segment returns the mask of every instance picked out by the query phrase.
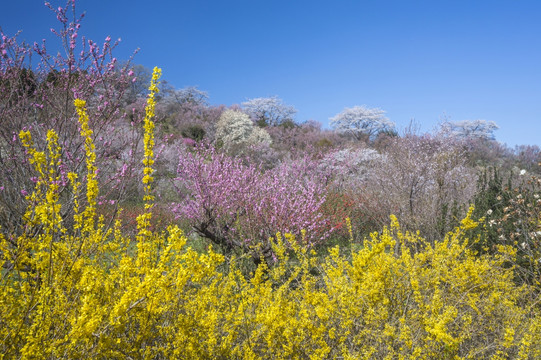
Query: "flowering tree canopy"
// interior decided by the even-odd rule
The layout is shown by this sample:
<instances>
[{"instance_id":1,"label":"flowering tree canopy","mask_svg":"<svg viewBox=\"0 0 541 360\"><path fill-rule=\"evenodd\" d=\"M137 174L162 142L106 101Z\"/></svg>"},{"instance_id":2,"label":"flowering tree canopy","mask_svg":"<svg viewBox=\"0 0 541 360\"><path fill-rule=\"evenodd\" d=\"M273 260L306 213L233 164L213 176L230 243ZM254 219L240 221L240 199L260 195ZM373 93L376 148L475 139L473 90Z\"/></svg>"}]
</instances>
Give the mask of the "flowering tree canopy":
<instances>
[{"instance_id":1,"label":"flowering tree canopy","mask_svg":"<svg viewBox=\"0 0 541 360\"><path fill-rule=\"evenodd\" d=\"M250 119L248 115L236 110L227 110L222 113L216 127L216 138L222 141L224 147L229 148L234 145L245 144L249 144L266 143L270 144L271 140L270 135L263 129L256 127Z\"/></svg>"},{"instance_id":2,"label":"flowering tree canopy","mask_svg":"<svg viewBox=\"0 0 541 360\"><path fill-rule=\"evenodd\" d=\"M360 106L355 106L351 108L346 108L334 117L330 118L331 124L337 131L352 134L355 138L360 139L364 136L371 138L384 131L393 131L395 127L394 123L384 116L385 112L378 108L369 108L364 105Z\"/></svg>"},{"instance_id":3,"label":"flowering tree canopy","mask_svg":"<svg viewBox=\"0 0 541 360\"><path fill-rule=\"evenodd\" d=\"M163 101L179 106L183 106L187 104L197 105L202 106L207 106L209 96L207 92L200 90L194 86L190 86L180 89L170 89L166 91L165 97Z\"/></svg>"},{"instance_id":4,"label":"flowering tree canopy","mask_svg":"<svg viewBox=\"0 0 541 360\"><path fill-rule=\"evenodd\" d=\"M352 149L346 148L328 152L322 159L319 165L323 170L333 175L333 187L338 188L356 190L363 187L365 182L372 180L373 176L372 171L377 168L376 163L380 163L386 161L386 156L382 155L373 149L368 148Z\"/></svg>"},{"instance_id":5,"label":"flowering tree canopy","mask_svg":"<svg viewBox=\"0 0 541 360\"><path fill-rule=\"evenodd\" d=\"M243 110L250 115L256 124L262 127L267 126L277 126L288 122L292 122L295 114L297 111L293 106L285 105L281 99L276 96L265 98L254 98L242 103Z\"/></svg>"},{"instance_id":6,"label":"flowering tree canopy","mask_svg":"<svg viewBox=\"0 0 541 360\"><path fill-rule=\"evenodd\" d=\"M499 128L496 123L492 121L482 120L462 120L464 121L451 122L447 122L442 125L442 132L454 136L461 138L468 139L489 139L493 140L495 138L493 132Z\"/></svg>"},{"instance_id":7,"label":"flowering tree canopy","mask_svg":"<svg viewBox=\"0 0 541 360\"><path fill-rule=\"evenodd\" d=\"M329 235L328 222L320 209L325 200L326 188L326 178L309 159L304 159L282 164L274 169L265 171L259 166L252 163L245 164L244 159L230 157L213 149L198 148L197 153L188 152L180 156L177 182L179 190L185 197L174 209L178 217L188 219L193 229L200 235L209 239L227 251L238 249L252 254L254 260L259 261L262 255L268 262L273 260L269 238L278 232L295 234L305 241L305 245L311 245L323 240Z\"/></svg>"}]
</instances>

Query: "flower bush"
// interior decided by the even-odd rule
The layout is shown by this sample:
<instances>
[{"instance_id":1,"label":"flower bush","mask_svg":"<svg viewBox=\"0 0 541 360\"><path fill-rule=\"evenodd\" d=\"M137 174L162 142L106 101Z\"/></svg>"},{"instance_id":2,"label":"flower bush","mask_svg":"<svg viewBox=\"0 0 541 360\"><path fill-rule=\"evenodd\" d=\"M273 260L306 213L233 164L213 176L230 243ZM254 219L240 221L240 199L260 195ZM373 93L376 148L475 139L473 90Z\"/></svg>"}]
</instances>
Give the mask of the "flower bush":
<instances>
[{"instance_id":1,"label":"flower bush","mask_svg":"<svg viewBox=\"0 0 541 360\"><path fill-rule=\"evenodd\" d=\"M325 239L331 229L328 221L320 210L326 195L324 176L316 172L317 168L308 160L285 163L271 170L264 171L261 167L249 162L246 164L241 157L234 158L210 148L199 147L199 151L182 153L179 162L177 179L179 190L184 196L183 200L175 206L174 211L179 218L189 219L192 227L199 235L209 239L228 253L237 250L252 254L257 264L263 255L269 265L274 261L269 240L277 231L294 233L301 237L301 232L309 235L302 236L303 245L310 246Z\"/></svg>"}]
</instances>

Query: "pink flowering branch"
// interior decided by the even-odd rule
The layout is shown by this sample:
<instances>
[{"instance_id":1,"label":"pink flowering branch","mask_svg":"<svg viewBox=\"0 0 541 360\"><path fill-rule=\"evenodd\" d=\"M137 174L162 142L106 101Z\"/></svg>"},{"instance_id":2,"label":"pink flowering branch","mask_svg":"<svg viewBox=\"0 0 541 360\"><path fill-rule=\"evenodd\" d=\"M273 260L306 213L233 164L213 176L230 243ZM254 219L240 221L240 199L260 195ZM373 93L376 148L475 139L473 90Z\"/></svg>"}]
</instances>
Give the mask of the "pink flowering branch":
<instances>
[{"instance_id":1,"label":"pink flowering branch","mask_svg":"<svg viewBox=\"0 0 541 360\"><path fill-rule=\"evenodd\" d=\"M67 172L74 171L84 177L84 159L80 152L83 142L79 135L79 126L73 105L74 98L86 99L88 113L96 142L100 185L111 184L111 190L118 199L126 194L125 187L116 180L121 179L121 183L129 182L130 171L120 171L126 165L131 168L134 160L123 155L127 149L138 140L139 132L125 125L124 114L125 98L133 79L129 74L129 62L122 69L112 52L119 42L107 37L101 46L81 35L81 24L84 14L78 15L74 0L68 0L65 6L55 8L47 3L60 25L52 31L58 38L64 51L52 56L48 51L45 40L29 44L18 41L17 36L9 36L0 30L0 126L1 155L0 160L0 185L5 189L0 197L0 207L6 210L0 214L0 225L11 231L18 231L17 221L27 205L21 191L32 189L33 168L26 162L26 154L15 136L20 130L32 128L37 147L43 149L46 145L44 139L47 130L54 129L59 137L59 143L62 148L60 172L61 184L58 191L64 194L60 199L68 200L65 184Z\"/></svg>"}]
</instances>

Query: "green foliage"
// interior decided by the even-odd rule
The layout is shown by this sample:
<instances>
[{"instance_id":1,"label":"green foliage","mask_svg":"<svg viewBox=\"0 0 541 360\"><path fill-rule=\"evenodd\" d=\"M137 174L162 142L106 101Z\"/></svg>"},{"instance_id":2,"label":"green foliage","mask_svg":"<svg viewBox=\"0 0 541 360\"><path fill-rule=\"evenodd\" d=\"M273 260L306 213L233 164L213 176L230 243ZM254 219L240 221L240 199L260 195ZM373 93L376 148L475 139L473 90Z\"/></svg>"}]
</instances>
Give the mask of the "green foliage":
<instances>
[{"instance_id":1,"label":"green foliage","mask_svg":"<svg viewBox=\"0 0 541 360\"><path fill-rule=\"evenodd\" d=\"M278 125L286 129L291 129L295 128L299 126L293 119L287 119L283 121ZM260 120L259 120L255 123L258 125L262 127L265 127L265 125L261 126L260 124Z\"/></svg>"},{"instance_id":2,"label":"green foliage","mask_svg":"<svg viewBox=\"0 0 541 360\"><path fill-rule=\"evenodd\" d=\"M504 186L504 180L498 169L492 167L483 170L478 179L477 192L473 200L475 207L474 217L480 218L489 216L489 218L501 218L504 214L504 208L508 206L511 195L510 187L511 189L510 176ZM496 245L500 243L499 238L500 234L495 227L488 227L483 232L480 228L478 233L482 233L481 240L477 245L477 250L481 252L494 251ZM507 225L505 231L511 230Z\"/></svg>"},{"instance_id":3,"label":"green foliage","mask_svg":"<svg viewBox=\"0 0 541 360\"><path fill-rule=\"evenodd\" d=\"M182 136L186 138L189 138L197 142L201 141L205 137L206 133L205 129L202 126L198 125L187 125L181 132Z\"/></svg>"},{"instance_id":4,"label":"green foliage","mask_svg":"<svg viewBox=\"0 0 541 360\"><path fill-rule=\"evenodd\" d=\"M484 218L484 224L477 231L480 240L474 247L481 254L495 254L501 245L508 245L517 250L516 258L509 265L514 267L517 282L531 284L541 290L541 199L541 178L534 176L528 176L524 173L514 177L510 174L504 186L504 180L498 170L492 169L480 175L479 190L475 198L476 208L476 216Z\"/></svg>"},{"instance_id":5,"label":"green foliage","mask_svg":"<svg viewBox=\"0 0 541 360\"><path fill-rule=\"evenodd\" d=\"M331 149L333 146L333 142L330 140L326 138L321 138L323 139L319 139L315 144L316 148L320 149L323 151L325 151Z\"/></svg>"}]
</instances>

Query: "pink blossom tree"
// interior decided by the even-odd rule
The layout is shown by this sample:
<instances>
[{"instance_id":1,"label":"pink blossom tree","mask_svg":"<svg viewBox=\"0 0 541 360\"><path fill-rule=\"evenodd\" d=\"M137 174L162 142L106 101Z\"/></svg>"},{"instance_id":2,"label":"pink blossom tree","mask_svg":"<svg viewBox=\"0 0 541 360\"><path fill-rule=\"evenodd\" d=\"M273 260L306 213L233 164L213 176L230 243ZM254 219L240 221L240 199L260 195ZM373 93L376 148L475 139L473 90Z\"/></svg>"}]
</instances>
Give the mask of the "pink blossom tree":
<instances>
[{"instance_id":1,"label":"pink blossom tree","mask_svg":"<svg viewBox=\"0 0 541 360\"><path fill-rule=\"evenodd\" d=\"M119 150L128 146L136 132L123 130L119 121L123 115L124 96L133 78L128 64L121 69L112 51L118 43L107 37L101 44L81 36L81 24L83 16L77 16L74 0L69 0L64 7L54 8L47 3L59 22L59 28L52 30L61 44L63 50L54 55L48 53L45 40L31 44L18 42L17 35L9 36L0 31L0 110L0 200L0 225L14 232L18 231L22 215L26 207L26 195L34 188L35 176L22 147L16 135L23 129L30 129L41 136L35 136L37 148L44 149L46 145L43 140L48 129L54 129L59 137L59 144L62 148L62 164L60 168L62 183L59 189L63 199L70 195L65 190L67 171L74 171L84 175L84 159L77 150L83 146L84 139L79 136L79 127L73 104L75 97L86 100L97 149L99 177L102 182L117 185L117 180L122 179L125 162L119 159Z\"/></svg>"},{"instance_id":2,"label":"pink blossom tree","mask_svg":"<svg viewBox=\"0 0 541 360\"><path fill-rule=\"evenodd\" d=\"M317 171L317 167L309 158L283 164L273 169L264 172L261 166L250 163L245 163L243 158L232 158L211 148L206 149L199 147L197 152L188 152L180 156L177 182L179 191L183 196L183 200L174 207L174 211L179 218L187 219L195 232L220 246L227 253L237 250L251 254L257 264L263 256L269 266L273 261L272 247L269 238L275 236L277 232L295 234L302 245L310 247L324 240L330 234L329 221L322 213L321 207L326 197L326 175Z\"/></svg>"}]
</instances>

